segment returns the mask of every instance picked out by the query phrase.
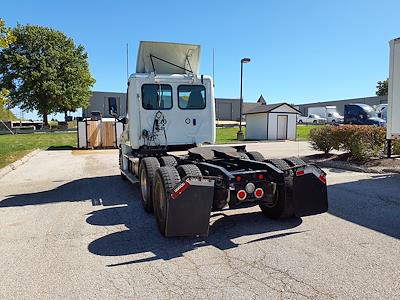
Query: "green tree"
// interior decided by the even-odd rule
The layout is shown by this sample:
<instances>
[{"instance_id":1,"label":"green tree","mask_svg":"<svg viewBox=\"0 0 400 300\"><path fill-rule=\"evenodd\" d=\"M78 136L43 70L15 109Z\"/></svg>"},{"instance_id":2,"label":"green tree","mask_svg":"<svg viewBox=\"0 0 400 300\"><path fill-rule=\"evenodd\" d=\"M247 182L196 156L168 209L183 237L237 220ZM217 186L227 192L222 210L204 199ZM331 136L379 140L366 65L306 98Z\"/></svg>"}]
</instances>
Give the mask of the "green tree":
<instances>
[{"instance_id":1,"label":"green tree","mask_svg":"<svg viewBox=\"0 0 400 300\"><path fill-rule=\"evenodd\" d=\"M7 48L11 43L15 41L15 37L12 33L11 29L7 28L4 20L0 18L0 48ZM5 107L6 102L8 94L9 94L8 90L4 89L5 88L0 88L0 120L14 120L16 119L13 113L7 109Z\"/></svg>"},{"instance_id":2,"label":"green tree","mask_svg":"<svg viewBox=\"0 0 400 300\"><path fill-rule=\"evenodd\" d=\"M376 95L379 96L383 96L388 95L388 79L385 80L377 82L376 91Z\"/></svg>"},{"instance_id":3,"label":"green tree","mask_svg":"<svg viewBox=\"0 0 400 300\"><path fill-rule=\"evenodd\" d=\"M11 106L17 106L25 110L37 110L43 117L44 124L48 124L48 114L58 112L73 111L80 107L88 107L91 89L95 81L91 75L89 70L87 53L81 45L75 46L73 40L62 33L51 28L29 25L19 25L11 31L16 40L0 52L0 88L5 88L9 90L9 102Z\"/></svg>"},{"instance_id":4,"label":"green tree","mask_svg":"<svg viewBox=\"0 0 400 300\"><path fill-rule=\"evenodd\" d=\"M11 29L6 27L5 22L4 20L0 18L0 48L7 48L9 44L13 43L15 41L15 37L12 33L12 31Z\"/></svg>"}]
</instances>

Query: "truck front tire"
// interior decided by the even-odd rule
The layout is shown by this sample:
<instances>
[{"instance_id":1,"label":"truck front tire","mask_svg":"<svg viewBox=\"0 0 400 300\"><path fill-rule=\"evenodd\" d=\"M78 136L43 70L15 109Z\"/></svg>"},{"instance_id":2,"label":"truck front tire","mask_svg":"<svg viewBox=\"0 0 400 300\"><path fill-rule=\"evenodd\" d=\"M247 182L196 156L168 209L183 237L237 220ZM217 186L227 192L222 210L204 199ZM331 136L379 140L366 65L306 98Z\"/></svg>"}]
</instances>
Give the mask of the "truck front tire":
<instances>
[{"instance_id":1,"label":"truck front tire","mask_svg":"<svg viewBox=\"0 0 400 300\"><path fill-rule=\"evenodd\" d=\"M168 202L170 198L170 195L173 189L180 181L180 177L178 171L173 167L169 166L165 166L157 169L155 176L153 188L153 205L156 219L159 230L162 235L165 236L166 222L167 213L168 209Z\"/></svg>"},{"instance_id":2,"label":"truck front tire","mask_svg":"<svg viewBox=\"0 0 400 300\"><path fill-rule=\"evenodd\" d=\"M160 165L157 159L153 157L146 157L141 160L139 168L139 179L142 198L142 204L145 211L150 213L153 212L153 204L152 193L153 183L155 176L155 172L160 166Z\"/></svg>"}]
</instances>

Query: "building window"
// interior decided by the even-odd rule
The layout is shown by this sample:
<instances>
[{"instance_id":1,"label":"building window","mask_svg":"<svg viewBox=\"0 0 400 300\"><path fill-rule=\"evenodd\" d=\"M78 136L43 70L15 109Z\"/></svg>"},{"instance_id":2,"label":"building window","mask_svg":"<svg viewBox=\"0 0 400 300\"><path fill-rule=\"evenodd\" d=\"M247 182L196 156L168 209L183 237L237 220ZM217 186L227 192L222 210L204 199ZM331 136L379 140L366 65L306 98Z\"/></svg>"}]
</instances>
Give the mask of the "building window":
<instances>
[{"instance_id":1,"label":"building window","mask_svg":"<svg viewBox=\"0 0 400 300\"><path fill-rule=\"evenodd\" d=\"M109 97L108 100L109 109L109 113L112 115L114 115L118 114L117 99L114 97Z\"/></svg>"},{"instance_id":2,"label":"building window","mask_svg":"<svg viewBox=\"0 0 400 300\"><path fill-rule=\"evenodd\" d=\"M170 85L160 84L162 85L154 84L143 84L142 87L142 105L144 109L152 110L156 110L171 109L172 107L172 88Z\"/></svg>"},{"instance_id":3,"label":"building window","mask_svg":"<svg viewBox=\"0 0 400 300\"><path fill-rule=\"evenodd\" d=\"M206 106L206 100L205 93L206 95L205 87L202 85L182 85L178 87L179 108L184 109L204 109Z\"/></svg>"}]
</instances>

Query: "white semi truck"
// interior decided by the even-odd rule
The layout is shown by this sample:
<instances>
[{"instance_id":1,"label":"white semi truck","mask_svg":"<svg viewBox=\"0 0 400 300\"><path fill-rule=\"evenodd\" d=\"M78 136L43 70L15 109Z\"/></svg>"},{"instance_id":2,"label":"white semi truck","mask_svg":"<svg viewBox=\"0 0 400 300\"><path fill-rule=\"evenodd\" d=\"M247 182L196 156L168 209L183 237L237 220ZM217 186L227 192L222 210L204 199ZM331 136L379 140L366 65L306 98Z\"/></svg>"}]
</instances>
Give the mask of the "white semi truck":
<instances>
[{"instance_id":1,"label":"white semi truck","mask_svg":"<svg viewBox=\"0 0 400 300\"><path fill-rule=\"evenodd\" d=\"M266 159L258 152L246 151L245 146L228 147L212 146L215 141L215 104L212 77L199 74L200 47L196 45L152 42L140 42L136 72L129 77L127 95L127 115L121 119L125 125L121 140L119 160L122 178L140 185L143 209L148 212L154 212L160 232L165 236L204 236L208 235L210 212L214 210L240 207L244 205L259 205L263 213L268 217L274 218L299 217L326 212L328 207L327 197L326 174L318 167L306 164L301 159L294 157L283 160L275 159ZM187 155L176 155L170 151L188 149Z\"/></svg>"},{"instance_id":2,"label":"white semi truck","mask_svg":"<svg viewBox=\"0 0 400 300\"><path fill-rule=\"evenodd\" d=\"M323 106L321 107L312 107L308 108L308 114L314 114L318 115L323 118L326 119L327 123L335 124L339 123L343 123L344 119L344 117L337 112L337 110L336 106Z\"/></svg>"}]
</instances>

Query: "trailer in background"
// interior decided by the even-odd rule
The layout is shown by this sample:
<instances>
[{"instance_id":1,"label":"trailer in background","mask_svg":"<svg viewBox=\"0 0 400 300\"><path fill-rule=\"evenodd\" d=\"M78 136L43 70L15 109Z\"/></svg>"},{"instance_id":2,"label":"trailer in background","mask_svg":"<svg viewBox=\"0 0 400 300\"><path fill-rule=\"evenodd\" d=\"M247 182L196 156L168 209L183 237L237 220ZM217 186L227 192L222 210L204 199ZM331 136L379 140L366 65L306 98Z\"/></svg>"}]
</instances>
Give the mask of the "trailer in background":
<instances>
[{"instance_id":1,"label":"trailer in background","mask_svg":"<svg viewBox=\"0 0 400 300\"><path fill-rule=\"evenodd\" d=\"M387 119L387 123L388 157L392 156L391 155L391 150L392 140L400 138L400 75L400 38L389 41L390 49L389 74L388 87L388 100Z\"/></svg>"}]
</instances>

